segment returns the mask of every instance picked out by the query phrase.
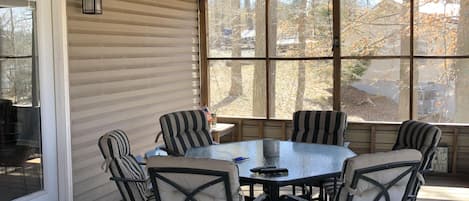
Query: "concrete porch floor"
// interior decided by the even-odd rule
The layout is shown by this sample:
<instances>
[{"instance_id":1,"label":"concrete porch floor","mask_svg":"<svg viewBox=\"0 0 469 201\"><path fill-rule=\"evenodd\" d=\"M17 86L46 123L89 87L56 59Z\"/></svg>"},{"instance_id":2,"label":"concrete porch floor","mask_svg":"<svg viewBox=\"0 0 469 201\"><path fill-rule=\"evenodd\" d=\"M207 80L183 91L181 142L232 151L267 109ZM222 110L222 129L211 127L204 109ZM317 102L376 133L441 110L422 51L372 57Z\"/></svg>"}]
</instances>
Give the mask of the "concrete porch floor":
<instances>
[{"instance_id":1,"label":"concrete porch floor","mask_svg":"<svg viewBox=\"0 0 469 201\"><path fill-rule=\"evenodd\" d=\"M426 176L426 184L420 189L418 197L418 201L469 201L469 175L433 175L429 176ZM281 194L291 194L291 187L282 187L281 190ZM255 195L258 195L262 193L262 186L255 186ZM243 185L242 189L244 195L249 195L249 188ZM313 197L318 197L318 189L313 187Z\"/></svg>"}]
</instances>

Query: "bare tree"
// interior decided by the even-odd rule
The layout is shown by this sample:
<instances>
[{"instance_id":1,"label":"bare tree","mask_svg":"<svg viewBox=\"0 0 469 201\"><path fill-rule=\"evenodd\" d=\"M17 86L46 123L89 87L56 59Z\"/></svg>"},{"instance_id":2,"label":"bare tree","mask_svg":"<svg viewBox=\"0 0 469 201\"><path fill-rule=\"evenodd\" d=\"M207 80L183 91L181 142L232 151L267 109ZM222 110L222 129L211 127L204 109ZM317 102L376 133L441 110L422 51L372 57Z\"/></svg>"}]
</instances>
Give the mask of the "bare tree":
<instances>
[{"instance_id":1,"label":"bare tree","mask_svg":"<svg viewBox=\"0 0 469 201\"><path fill-rule=\"evenodd\" d=\"M277 8L278 10L278 2L277 0L274 0L270 1L270 14L269 16L270 18L268 26L269 26L269 41L265 42L269 42L269 54L272 55L276 55L277 47L276 49L277 38L278 16L277 18L278 13ZM270 72L271 77L270 82L270 88L269 90L274 94L267 94L272 97L268 100L270 100L270 108L269 112L271 117L275 117L276 115L276 101L275 97L276 89L276 65L267 66L270 67L271 71ZM270 41L274 41L273 42L272 44Z\"/></svg>"},{"instance_id":2,"label":"bare tree","mask_svg":"<svg viewBox=\"0 0 469 201\"><path fill-rule=\"evenodd\" d=\"M256 62L254 71L253 92L253 116L258 117L263 117L266 113L266 109L267 101L265 97L267 93L266 92L265 66L261 62ZM264 41L265 34L264 31L265 17L266 16L262 14L265 13L265 6L263 2L258 0L256 2L255 14L256 13L255 21L256 31L256 44L255 48L256 56L265 54L266 51Z\"/></svg>"},{"instance_id":3,"label":"bare tree","mask_svg":"<svg viewBox=\"0 0 469 201\"><path fill-rule=\"evenodd\" d=\"M467 68L467 61L462 60L458 59L455 64L456 78L455 91L456 101L456 105L455 122L465 122L469 121L469 97L469 92L468 88L469 84L469 68ZM458 25L457 42L457 54L462 55L469 53L469 41L467 37L469 33L469 15L468 17L469 9L469 1L463 0L465 1L460 1L459 21Z\"/></svg>"},{"instance_id":4,"label":"bare tree","mask_svg":"<svg viewBox=\"0 0 469 201\"><path fill-rule=\"evenodd\" d=\"M298 22L298 27L297 31L298 31L299 54L298 56L303 57L305 56L306 46L306 41L305 37L306 31L305 27L306 15L307 10L306 9L307 4L307 0L301 0L300 3ZM303 109L303 105L305 90L305 73L306 75L305 66L305 62L303 61L299 61L298 72L298 77L296 99L295 110L301 110Z\"/></svg>"},{"instance_id":5,"label":"bare tree","mask_svg":"<svg viewBox=\"0 0 469 201\"><path fill-rule=\"evenodd\" d=\"M405 59L400 59L400 71L399 94L399 103L398 107L399 107L398 115L401 120L409 119L409 110L410 88L409 90L410 82L410 74L409 61ZM401 55L406 55L410 53L410 35L408 29L410 25L403 23L401 26L400 43L401 51ZM402 11L401 16L409 16L409 12L405 7ZM409 0L404 0L403 3L404 6L409 5Z\"/></svg>"},{"instance_id":6,"label":"bare tree","mask_svg":"<svg viewBox=\"0 0 469 201\"><path fill-rule=\"evenodd\" d=\"M248 31L249 30L253 30L254 28L254 24L252 19L251 8L251 0L246 0L244 1L245 17Z\"/></svg>"},{"instance_id":7,"label":"bare tree","mask_svg":"<svg viewBox=\"0 0 469 201\"><path fill-rule=\"evenodd\" d=\"M232 10L234 13L231 25L232 29L232 57L241 57L241 15L240 0L232 0ZM242 74L241 63L238 61L232 61L231 64L231 87L229 93L230 96L239 96L243 93L242 86Z\"/></svg>"}]
</instances>

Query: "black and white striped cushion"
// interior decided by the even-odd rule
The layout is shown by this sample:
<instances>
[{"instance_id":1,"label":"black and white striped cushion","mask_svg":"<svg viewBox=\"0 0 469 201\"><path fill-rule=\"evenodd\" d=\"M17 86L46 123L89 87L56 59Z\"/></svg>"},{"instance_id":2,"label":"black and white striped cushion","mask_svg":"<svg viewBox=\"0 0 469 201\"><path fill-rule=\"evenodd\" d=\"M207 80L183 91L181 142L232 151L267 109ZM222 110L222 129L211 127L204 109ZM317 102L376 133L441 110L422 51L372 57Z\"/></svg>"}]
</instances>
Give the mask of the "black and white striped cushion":
<instances>
[{"instance_id":1,"label":"black and white striped cushion","mask_svg":"<svg viewBox=\"0 0 469 201\"><path fill-rule=\"evenodd\" d=\"M329 197L333 198L343 184L343 183L338 177L334 183L334 178L328 178L323 181L323 187L328 196L331 196ZM335 187L335 192L334 190Z\"/></svg>"},{"instance_id":2,"label":"black and white striped cushion","mask_svg":"<svg viewBox=\"0 0 469 201\"><path fill-rule=\"evenodd\" d=\"M212 137L209 130L209 125L206 117L204 112L200 110L191 110L189 111L183 111L175 112L163 115L160 119L160 124L162 129L163 137L165 143L168 150L178 155L184 155L187 150L193 147L196 147L212 145L213 143Z\"/></svg>"},{"instance_id":3,"label":"black and white striped cushion","mask_svg":"<svg viewBox=\"0 0 469 201\"><path fill-rule=\"evenodd\" d=\"M422 163L419 169L419 172L430 168L431 162L433 158L434 153L439 142L441 138L441 130L436 126L423 122L416 121L412 120L407 120L402 123L399 129L398 133L398 137L396 143L393 148L393 150L406 149L416 149L420 151L422 155Z\"/></svg>"},{"instance_id":4,"label":"black and white striped cushion","mask_svg":"<svg viewBox=\"0 0 469 201\"><path fill-rule=\"evenodd\" d=\"M325 144L340 145L344 145L344 136L345 130L347 126L347 116L345 112L333 111L298 111L293 114L293 131L291 139L292 141Z\"/></svg>"},{"instance_id":5,"label":"black and white striped cushion","mask_svg":"<svg viewBox=\"0 0 469 201\"><path fill-rule=\"evenodd\" d=\"M109 162L109 169L113 177L123 178L128 179L145 180L146 178L145 172L137 162L135 158L131 153L129 141L124 131L120 130L113 130L100 137L98 145L106 161ZM144 201L148 200L146 195L147 187L146 182L115 182L125 201Z\"/></svg>"}]
</instances>

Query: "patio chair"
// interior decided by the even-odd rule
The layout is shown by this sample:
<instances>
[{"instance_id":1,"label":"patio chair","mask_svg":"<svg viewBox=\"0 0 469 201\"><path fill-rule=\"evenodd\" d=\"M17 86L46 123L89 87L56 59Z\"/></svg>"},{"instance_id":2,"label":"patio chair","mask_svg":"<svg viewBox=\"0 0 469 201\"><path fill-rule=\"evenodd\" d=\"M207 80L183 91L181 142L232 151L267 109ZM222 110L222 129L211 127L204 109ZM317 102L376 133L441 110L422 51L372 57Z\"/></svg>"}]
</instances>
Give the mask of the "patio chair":
<instances>
[{"instance_id":1,"label":"patio chair","mask_svg":"<svg viewBox=\"0 0 469 201\"><path fill-rule=\"evenodd\" d=\"M153 157L148 159L147 166L153 188L153 192L157 201L183 201L187 200L210 201L240 201L244 199L240 193L240 186L237 167L233 162L220 160L208 159L201 159L177 157ZM266 197L258 197L256 201L264 199Z\"/></svg>"},{"instance_id":2,"label":"patio chair","mask_svg":"<svg viewBox=\"0 0 469 201\"><path fill-rule=\"evenodd\" d=\"M293 130L291 138L291 141L335 145L344 146L344 137L347 124L347 115L345 112L333 111L298 111L293 114ZM337 178L330 178L332 179L327 179L317 184L313 184L313 186L320 186L320 198L324 199L325 194L324 188L330 188L330 186L334 184L333 180ZM295 187L293 187L293 194L295 194ZM303 187L303 195L306 192Z\"/></svg>"},{"instance_id":3,"label":"patio chair","mask_svg":"<svg viewBox=\"0 0 469 201\"><path fill-rule=\"evenodd\" d=\"M406 201L417 178L418 170L422 156L419 151L411 149L405 149L401 150L377 153L371 154L364 154L350 158L345 161L340 181L341 185L334 195L334 201ZM290 195L283 195L281 200L290 201L307 201L307 199Z\"/></svg>"},{"instance_id":4,"label":"patio chair","mask_svg":"<svg viewBox=\"0 0 469 201\"><path fill-rule=\"evenodd\" d=\"M147 178L145 173L141 166L142 164L137 162L134 156L132 155L128 138L124 131L120 130L114 130L105 134L99 138L98 145L105 160L106 167L106 171L110 170L112 177L109 179L114 181L118 188L122 196L125 201L148 201L154 199L148 189Z\"/></svg>"},{"instance_id":5,"label":"patio chair","mask_svg":"<svg viewBox=\"0 0 469 201\"><path fill-rule=\"evenodd\" d=\"M162 131L164 143L165 143L168 154L176 156L183 156L188 149L195 147L206 146L214 144L212 137L210 133L210 128L206 117L203 111L199 110L190 110L188 111L180 111L167 114L160 117L160 123Z\"/></svg>"},{"instance_id":6,"label":"patio chair","mask_svg":"<svg viewBox=\"0 0 469 201\"><path fill-rule=\"evenodd\" d=\"M411 120L407 120L402 123L398 131L398 136L395 144L392 150L409 149L415 149L421 152L422 156L422 160L419 169L420 180L416 181L417 183L412 190L411 195L412 199L410 200L415 200L421 185L423 185L424 181L422 175L427 172L431 170L431 163L435 154L436 150L442 134L440 129L436 126L428 123L417 121Z\"/></svg>"},{"instance_id":7,"label":"patio chair","mask_svg":"<svg viewBox=\"0 0 469 201\"><path fill-rule=\"evenodd\" d=\"M316 143L321 144L339 145L344 146L344 136L347 125L347 115L345 112L333 111L298 111L293 114L293 130L291 138L291 141L300 142Z\"/></svg>"},{"instance_id":8,"label":"patio chair","mask_svg":"<svg viewBox=\"0 0 469 201\"><path fill-rule=\"evenodd\" d=\"M422 156L422 160L420 165L418 169L419 173L418 176L419 180L415 180L416 183L411 190L410 195L410 200L415 200L421 185L424 183L423 174L431 169L431 162L436 151L437 146L441 138L441 130L436 126L423 122L412 120L407 120L402 123L398 131L398 136L395 144L392 150L409 149L415 149L421 152ZM328 195L333 195L334 186L331 182L325 183L325 189Z\"/></svg>"},{"instance_id":9,"label":"patio chair","mask_svg":"<svg viewBox=\"0 0 469 201\"><path fill-rule=\"evenodd\" d=\"M417 178L418 170L422 156L420 152L410 149L405 149L401 150L361 155L346 160L341 178L343 182L342 186L339 188L334 200L337 201L368 201L372 200L395 201L406 201L413 186L414 182Z\"/></svg>"}]
</instances>

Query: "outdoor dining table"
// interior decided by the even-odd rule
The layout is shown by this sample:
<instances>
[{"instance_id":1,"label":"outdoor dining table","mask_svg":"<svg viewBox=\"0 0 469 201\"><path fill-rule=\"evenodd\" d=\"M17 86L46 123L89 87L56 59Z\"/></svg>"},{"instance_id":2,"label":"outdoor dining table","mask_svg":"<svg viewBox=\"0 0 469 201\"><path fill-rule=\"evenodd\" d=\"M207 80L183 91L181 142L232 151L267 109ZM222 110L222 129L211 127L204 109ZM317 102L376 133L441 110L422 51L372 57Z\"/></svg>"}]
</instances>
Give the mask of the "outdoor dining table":
<instances>
[{"instance_id":1,"label":"outdoor dining table","mask_svg":"<svg viewBox=\"0 0 469 201\"><path fill-rule=\"evenodd\" d=\"M247 141L228 143L203 147L193 148L187 151L185 157L200 158L207 158L232 161L236 157L247 157L248 159L238 162L240 182L244 184L262 184L271 201L279 200L279 189L281 186L294 185L298 185L320 181L323 179L340 176L344 160L355 155L354 151L342 146L303 143L288 141L266 140L254 140ZM249 170L260 166L275 166L279 168L288 168L288 174L276 175L270 175L254 173Z\"/></svg>"}]
</instances>

